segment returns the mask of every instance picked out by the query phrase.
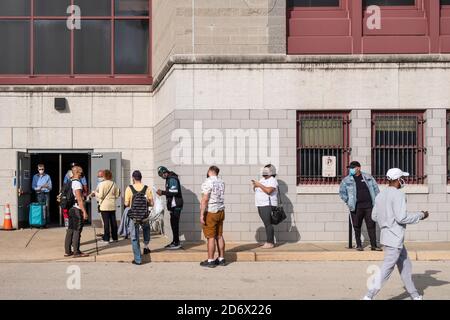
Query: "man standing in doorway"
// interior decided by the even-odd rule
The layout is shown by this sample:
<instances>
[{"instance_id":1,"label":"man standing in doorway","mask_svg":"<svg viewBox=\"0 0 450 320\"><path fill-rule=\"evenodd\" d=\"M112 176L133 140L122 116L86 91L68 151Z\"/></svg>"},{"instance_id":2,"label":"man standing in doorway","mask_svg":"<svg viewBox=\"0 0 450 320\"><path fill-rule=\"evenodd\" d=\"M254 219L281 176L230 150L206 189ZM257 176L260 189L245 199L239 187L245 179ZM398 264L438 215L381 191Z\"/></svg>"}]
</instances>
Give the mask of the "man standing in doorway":
<instances>
[{"instance_id":1,"label":"man standing in doorway","mask_svg":"<svg viewBox=\"0 0 450 320\"><path fill-rule=\"evenodd\" d=\"M72 207L69 211L69 224L68 228L66 232L65 245L65 256L68 257L73 255L74 258L85 257L90 255L81 252L80 248L81 234L84 226L84 222L88 220L88 215L85 208L83 195L82 193L83 187L80 181L81 177L83 176L83 172L82 168L78 166L73 166L72 171L73 175L71 185L72 183L72 189L74 200Z\"/></svg>"},{"instance_id":2,"label":"man standing in doorway","mask_svg":"<svg viewBox=\"0 0 450 320\"><path fill-rule=\"evenodd\" d=\"M340 191L339 189L340 198L346 203L350 210L351 221L354 229L357 247L357 251L364 251L361 239L361 231L363 220L365 220L369 236L371 248L372 251L382 251L377 245L376 236L376 224L371 218L371 214L375 201L375 199L379 192L378 186L374 178L370 175L361 171L361 164L357 161L352 161L348 167L349 171L349 175L343 179L340 185Z\"/></svg>"},{"instance_id":3,"label":"man standing in doorway","mask_svg":"<svg viewBox=\"0 0 450 320\"><path fill-rule=\"evenodd\" d=\"M167 204L167 208L170 213L170 220L173 237L172 243L168 244L165 248L169 250L176 250L181 248L181 244L179 238L179 224L181 213L183 206L183 200L180 181L177 174L169 170L165 167L161 166L157 170L160 177L166 180L165 187L165 191L157 190L157 194L160 196L166 196Z\"/></svg>"},{"instance_id":4,"label":"man standing in doorway","mask_svg":"<svg viewBox=\"0 0 450 320\"><path fill-rule=\"evenodd\" d=\"M44 164L38 164L38 173L34 175L32 182L32 189L36 192L36 196L37 202L44 204L46 205L45 212L46 224L48 225L50 221L50 193L52 189L52 184L51 177L45 173L45 168Z\"/></svg>"},{"instance_id":5,"label":"man standing in doorway","mask_svg":"<svg viewBox=\"0 0 450 320\"><path fill-rule=\"evenodd\" d=\"M218 265L225 266L226 262L224 257L225 251L225 242L223 236L223 224L225 217L225 209L224 200L225 184L218 176L220 169L215 166L211 166L207 173L207 178L202 185L202 198L200 208L200 221L203 227L204 236L207 240L208 259L200 263L201 266L213 268ZM219 254L218 258L214 261L216 242L217 244L217 249Z\"/></svg>"},{"instance_id":6,"label":"man standing in doorway","mask_svg":"<svg viewBox=\"0 0 450 320\"><path fill-rule=\"evenodd\" d=\"M372 213L372 219L378 222L381 229L381 237L380 242L384 247L384 261L379 275L375 278L375 282L366 295L362 300L372 300L379 291L383 285L389 278L396 264L406 289L413 300L423 300L423 298L418 292L412 280L412 265L405 247L404 242L405 233L407 224L415 224L422 220L427 219L430 214L426 211L408 214L406 208L406 197L404 193L400 191L405 185L404 178L410 175L397 168L393 168L388 171L386 175L390 185L377 196Z\"/></svg>"}]
</instances>

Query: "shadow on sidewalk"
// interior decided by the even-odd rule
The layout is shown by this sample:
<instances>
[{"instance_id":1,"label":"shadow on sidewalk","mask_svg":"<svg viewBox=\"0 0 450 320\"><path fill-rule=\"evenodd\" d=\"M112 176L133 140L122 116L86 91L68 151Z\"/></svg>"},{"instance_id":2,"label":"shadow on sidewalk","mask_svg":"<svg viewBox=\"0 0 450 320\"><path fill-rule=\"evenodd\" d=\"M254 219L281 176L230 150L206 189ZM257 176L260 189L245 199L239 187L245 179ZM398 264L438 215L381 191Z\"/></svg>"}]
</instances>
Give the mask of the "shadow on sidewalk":
<instances>
[{"instance_id":1,"label":"shadow on sidewalk","mask_svg":"<svg viewBox=\"0 0 450 320\"><path fill-rule=\"evenodd\" d=\"M435 270L428 270L421 274L412 274L413 281L419 293L419 294L423 294L425 290L429 287L437 287L445 285L450 284L448 281L439 280L432 276L436 274L441 273L441 271ZM400 300L407 299L411 296L406 291L401 294L391 298L390 300Z\"/></svg>"}]
</instances>

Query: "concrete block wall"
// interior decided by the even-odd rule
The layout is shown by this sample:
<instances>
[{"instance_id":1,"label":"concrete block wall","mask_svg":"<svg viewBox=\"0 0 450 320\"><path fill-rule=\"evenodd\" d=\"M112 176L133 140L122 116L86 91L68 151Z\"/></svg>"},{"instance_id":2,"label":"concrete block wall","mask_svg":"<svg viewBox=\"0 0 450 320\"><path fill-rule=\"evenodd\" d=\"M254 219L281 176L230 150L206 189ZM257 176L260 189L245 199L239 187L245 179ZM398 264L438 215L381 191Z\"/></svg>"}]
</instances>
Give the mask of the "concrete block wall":
<instances>
[{"instance_id":1,"label":"concrete block wall","mask_svg":"<svg viewBox=\"0 0 450 320\"><path fill-rule=\"evenodd\" d=\"M212 164L218 165L226 185L226 220L224 229L226 238L232 241L263 241L265 237L264 229L254 204L254 194L249 180L258 178L263 163L239 165L231 165L227 163L175 164L170 154L176 143L170 139L170 133L177 129L185 129L193 134L194 123L200 121L204 129L213 128L225 133L227 129L242 128L264 129L279 128L280 142L279 146L280 162L278 168L280 185L284 203L289 217L287 221L276 227L276 237L278 241L346 241L348 237L348 209L342 202L336 192L319 191L314 187L303 186L302 191L298 191L296 181L296 110L228 109L215 110L206 109L202 110L177 110L156 127L155 144L155 159L171 168L180 175L186 202L180 226L183 239L190 240L203 240L199 219L200 186L204 179L208 167ZM427 184L418 190L407 189L408 211L429 210L432 215L430 219L408 227L407 241L446 241L450 240L449 223L450 218L446 179L446 148L445 141L446 109L433 109L426 111L426 118L430 120L426 122L426 164ZM371 110L352 110L351 115L351 159L360 161L363 165L363 171L371 172L370 142L371 118ZM194 150L197 156L203 150Z\"/></svg>"},{"instance_id":2,"label":"concrete block wall","mask_svg":"<svg viewBox=\"0 0 450 320\"><path fill-rule=\"evenodd\" d=\"M153 0L153 32L154 36L153 47L153 74L157 76L170 55L175 54L260 54L273 53L286 54L286 0L230 0L226 1L220 0ZM193 5L195 6L193 18Z\"/></svg>"},{"instance_id":3,"label":"concrete block wall","mask_svg":"<svg viewBox=\"0 0 450 320\"><path fill-rule=\"evenodd\" d=\"M447 192L447 151L446 142L447 110L444 108L433 108L425 111L425 145L426 149L425 162L426 185L428 186L428 193L420 194L408 194L408 208L415 211L428 210L430 213L430 218L416 225L409 226L406 235L406 240L441 241L446 241L450 240L450 211L449 196Z\"/></svg>"},{"instance_id":4,"label":"concrete block wall","mask_svg":"<svg viewBox=\"0 0 450 320\"><path fill-rule=\"evenodd\" d=\"M1 91L0 96L0 160L0 218L0 225L3 224L4 204L11 203L14 226L17 227L17 191L13 184L17 162L17 152L29 149L38 149L53 150L57 149L80 150L92 150L96 152L122 152L123 184L127 185L130 181L130 169L140 169L149 183L153 183L154 166L153 161L153 112L152 97L146 87L134 92L79 92L75 89L62 93L58 90L39 91L33 90L29 92ZM66 111L60 112L54 110L54 97L67 97L69 107Z\"/></svg>"}]
</instances>

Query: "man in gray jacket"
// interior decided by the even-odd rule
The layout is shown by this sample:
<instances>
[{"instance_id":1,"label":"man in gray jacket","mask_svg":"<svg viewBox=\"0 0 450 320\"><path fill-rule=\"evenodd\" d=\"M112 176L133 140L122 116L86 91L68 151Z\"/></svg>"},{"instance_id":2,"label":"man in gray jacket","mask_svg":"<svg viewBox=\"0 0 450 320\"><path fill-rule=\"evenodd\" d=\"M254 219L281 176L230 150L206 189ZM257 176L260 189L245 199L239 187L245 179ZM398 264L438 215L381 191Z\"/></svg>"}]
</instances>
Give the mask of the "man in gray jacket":
<instances>
[{"instance_id":1,"label":"man in gray jacket","mask_svg":"<svg viewBox=\"0 0 450 320\"><path fill-rule=\"evenodd\" d=\"M385 246L384 249L385 254L383 263L380 274L376 277L374 285L369 290L363 300L372 300L379 291L383 285L389 278L396 264L398 268L403 282L408 292L411 296L413 300L422 300L422 296L417 291L412 280L412 264L408 257L407 249L404 246L404 237L407 224L415 224L429 216L428 212L420 212L408 214L406 210L406 197L404 193L399 190L405 186L405 182L402 178L410 175L397 168L393 168L388 171L386 175L390 185L376 197L375 205L372 212L372 219L378 222L381 229L381 236L380 243Z\"/></svg>"}]
</instances>

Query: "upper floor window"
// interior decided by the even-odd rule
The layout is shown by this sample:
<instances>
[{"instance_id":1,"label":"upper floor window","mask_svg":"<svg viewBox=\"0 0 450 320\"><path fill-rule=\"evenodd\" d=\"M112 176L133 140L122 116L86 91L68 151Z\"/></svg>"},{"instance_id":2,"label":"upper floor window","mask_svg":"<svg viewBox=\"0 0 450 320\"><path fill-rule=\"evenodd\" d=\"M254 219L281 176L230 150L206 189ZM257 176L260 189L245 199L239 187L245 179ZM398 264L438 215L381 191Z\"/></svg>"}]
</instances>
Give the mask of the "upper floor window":
<instances>
[{"instance_id":1,"label":"upper floor window","mask_svg":"<svg viewBox=\"0 0 450 320\"><path fill-rule=\"evenodd\" d=\"M298 127L297 139L298 139L297 147L298 181L299 184L337 184L346 173L346 169L349 159L349 112L332 112L328 113L320 112L298 112L298 117L297 121ZM322 176L322 159L326 156L336 156L336 177L330 178Z\"/></svg>"},{"instance_id":2,"label":"upper floor window","mask_svg":"<svg viewBox=\"0 0 450 320\"><path fill-rule=\"evenodd\" d=\"M374 5L383 6L414 6L416 0L363 0L363 5L366 6Z\"/></svg>"},{"instance_id":3,"label":"upper floor window","mask_svg":"<svg viewBox=\"0 0 450 320\"><path fill-rule=\"evenodd\" d=\"M407 179L410 183L423 183L425 178L424 173L424 112L372 112L372 172L379 182L384 182L386 172L391 168L398 168L411 174Z\"/></svg>"},{"instance_id":4,"label":"upper floor window","mask_svg":"<svg viewBox=\"0 0 450 320\"><path fill-rule=\"evenodd\" d=\"M340 0L289 0L288 3L288 7L328 7L339 6L340 4Z\"/></svg>"},{"instance_id":5,"label":"upper floor window","mask_svg":"<svg viewBox=\"0 0 450 320\"><path fill-rule=\"evenodd\" d=\"M118 80L125 83L129 81L147 83L151 80L150 73L150 0L0 0L0 7L0 73L0 79L4 78L4 83L14 80L28 78L30 82L51 81L71 83L82 77L85 82L92 81L95 85L96 79ZM80 8L80 17L78 25L76 16L71 20L72 4Z\"/></svg>"}]
</instances>

